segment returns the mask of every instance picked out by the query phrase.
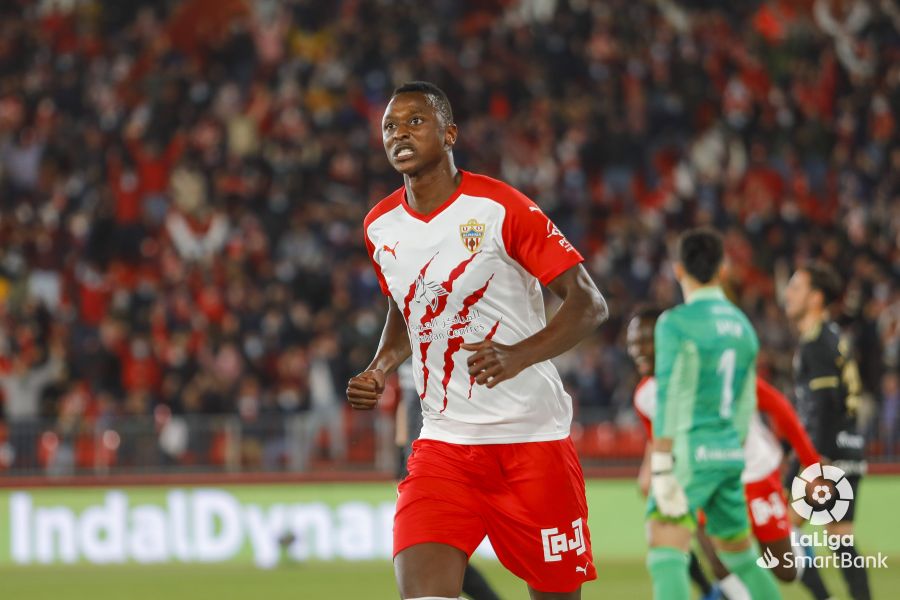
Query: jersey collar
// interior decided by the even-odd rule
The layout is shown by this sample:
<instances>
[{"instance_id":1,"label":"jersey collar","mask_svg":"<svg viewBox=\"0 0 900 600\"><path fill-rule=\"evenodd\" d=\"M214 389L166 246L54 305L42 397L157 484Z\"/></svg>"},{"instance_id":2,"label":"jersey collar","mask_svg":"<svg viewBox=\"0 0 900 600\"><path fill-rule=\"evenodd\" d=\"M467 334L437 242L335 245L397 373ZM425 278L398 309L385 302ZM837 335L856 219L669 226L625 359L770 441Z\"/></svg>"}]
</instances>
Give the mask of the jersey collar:
<instances>
[{"instance_id":1,"label":"jersey collar","mask_svg":"<svg viewBox=\"0 0 900 600\"><path fill-rule=\"evenodd\" d=\"M439 206L430 213L426 215L416 211L408 204L406 194L405 185L401 196L401 203L406 212L412 217L427 224L455 202L463 192L467 177L467 173L461 169L457 169L461 176L460 182L457 188L453 194Z\"/></svg>"},{"instance_id":2,"label":"jersey collar","mask_svg":"<svg viewBox=\"0 0 900 600\"><path fill-rule=\"evenodd\" d=\"M724 292L720 286L706 286L696 289L686 300L687 304L702 300L725 300L726 298Z\"/></svg>"},{"instance_id":3,"label":"jersey collar","mask_svg":"<svg viewBox=\"0 0 900 600\"><path fill-rule=\"evenodd\" d=\"M820 336L821 332L824 322L824 320L820 320L806 332L801 334L800 338L802 342L808 342L812 341L816 339Z\"/></svg>"}]
</instances>

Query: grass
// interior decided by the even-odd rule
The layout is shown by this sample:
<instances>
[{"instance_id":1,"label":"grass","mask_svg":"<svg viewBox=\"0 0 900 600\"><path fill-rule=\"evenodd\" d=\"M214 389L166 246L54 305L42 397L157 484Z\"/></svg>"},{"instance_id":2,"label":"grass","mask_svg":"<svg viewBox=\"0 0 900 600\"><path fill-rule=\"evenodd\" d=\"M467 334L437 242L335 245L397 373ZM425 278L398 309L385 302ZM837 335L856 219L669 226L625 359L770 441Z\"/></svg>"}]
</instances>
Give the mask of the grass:
<instances>
[{"instance_id":1,"label":"grass","mask_svg":"<svg viewBox=\"0 0 900 600\"><path fill-rule=\"evenodd\" d=\"M126 565L106 567L88 565L56 566L0 567L0 598L36 600L121 600L172 600L291 599L304 600L365 598L378 600L396 598L392 569L388 561L285 563L270 571L258 570L244 560L221 564L172 564L161 566ZM649 598L650 586L643 562L645 547L643 540L642 505L631 481L589 481L588 490L591 508L590 524L600 579L585 586L582 598ZM887 553L889 567L900 553L900 537L896 536L895 495L900 489L900 481L894 478L872 477L865 479L859 506L858 540L865 554ZM280 501L270 496L284 494L296 501L315 499L328 502L356 498L377 501L392 497L392 485L347 485L266 488L267 502ZM527 598L524 585L495 562L478 558L474 560L503 598ZM874 598L894 597L891 591L900 589L900 573L894 568L870 571ZM840 574L832 568L824 571L826 582L836 598L848 598ZM800 600L810 596L797 586L784 586L784 598ZM255 487L241 490L242 499L256 495Z\"/></svg>"},{"instance_id":2,"label":"grass","mask_svg":"<svg viewBox=\"0 0 900 600\"><path fill-rule=\"evenodd\" d=\"M261 571L246 565L175 565L163 567L143 567L131 565L107 568L93 566L31 567L24 569L0 569L0 586L3 598L35 600L65 599L76 600L241 600L256 598L261 600L392 599L397 598L390 564L383 560L357 563L335 562L300 565L286 565L270 571ZM600 564L599 580L584 586L582 597L586 600L605 598L650 598L650 585L641 560L620 561L610 560ZM476 563L503 599L527 598L524 585L495 562L481 560ZM900 588L900 574L889 569L870 572L874 598L894 597L888 591ZM838 573L829 570L825 575L826 582L836 598L847 598L843 583ZM784 598L788 600L805 600L810 596L798 586L783 586Z\"/></svg>"}]
</instances>

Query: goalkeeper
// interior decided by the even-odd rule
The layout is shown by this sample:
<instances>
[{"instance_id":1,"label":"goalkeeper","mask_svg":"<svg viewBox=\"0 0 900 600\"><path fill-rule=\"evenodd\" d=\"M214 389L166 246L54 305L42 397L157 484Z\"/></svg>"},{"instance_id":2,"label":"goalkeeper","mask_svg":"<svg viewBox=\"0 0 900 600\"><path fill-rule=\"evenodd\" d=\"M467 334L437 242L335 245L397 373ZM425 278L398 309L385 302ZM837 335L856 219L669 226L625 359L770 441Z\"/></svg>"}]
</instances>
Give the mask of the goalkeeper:
<instances>
[{"instance_id":1,"label":"goalkeeper","mask_svg":"<svg viewBox=\"0 0 900 600\"><path fill-rule=\"evenodd\" d=\"M746 502L741 477L744 466L743 444L756 403L755 391L758 339L746 316L725 298L718 281L723 259L722 238L712 230L697 229L686 232L679 240L674 270L686 302L662 314L655 327L655 370L657 381L657 410L653 420L654 437L651 455L651 491L648 503L649 552L647 561L656 600L687 600L690 593L688 571L690 544L698 510L703 509L707 519L706 529L726 567L741 579L754 599L780 599L780 592L771 573L757 566L757 554L751 544Z\"/></svg>"}]
</instances>

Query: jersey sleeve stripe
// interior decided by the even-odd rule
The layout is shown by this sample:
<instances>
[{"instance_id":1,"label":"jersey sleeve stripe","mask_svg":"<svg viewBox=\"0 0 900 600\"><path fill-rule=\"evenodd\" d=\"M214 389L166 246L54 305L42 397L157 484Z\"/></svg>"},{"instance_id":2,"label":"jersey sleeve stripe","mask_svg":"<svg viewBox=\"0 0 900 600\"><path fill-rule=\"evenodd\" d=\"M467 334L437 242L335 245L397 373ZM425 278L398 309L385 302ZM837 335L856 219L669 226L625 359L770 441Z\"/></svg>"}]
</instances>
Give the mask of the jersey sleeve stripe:
<instances>
[{"instance_id":1,"label":"jersey sleeve stripe","mask_svg":"<svg viewBox=\"0 0 900 600\"><path fill-rule=\"evenodd\" d=\"M400 188L382 200L373 207L364 219L364 239L366 248L382 292L386 296L390 296L390 292L388 286L376 257L376 247L370 236L370 226L374 223L381 217L395 208L400 204L403 188Z\"/></svg>"}]
</instances>

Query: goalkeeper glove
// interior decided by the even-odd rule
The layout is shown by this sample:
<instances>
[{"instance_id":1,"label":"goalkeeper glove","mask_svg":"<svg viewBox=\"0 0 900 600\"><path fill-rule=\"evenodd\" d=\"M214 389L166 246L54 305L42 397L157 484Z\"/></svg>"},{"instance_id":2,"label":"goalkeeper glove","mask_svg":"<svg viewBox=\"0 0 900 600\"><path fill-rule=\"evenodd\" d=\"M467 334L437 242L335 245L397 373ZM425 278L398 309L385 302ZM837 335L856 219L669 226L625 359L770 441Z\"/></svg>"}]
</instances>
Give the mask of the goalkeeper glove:
<instances>
[{"instance_id":1,"label":"goalkeeper glove","mask_svg":"<svg viewBox=\"0 0 900 600\"><path fill-rule=\"evenodd\" d=\"M663 516L675 518L685 515L688 511L688 504L686 496L682 487L675 477L673 471L674 460L672 454L668 452L652 452L651 457L651 492L656 503L658 509Z\"/></svg>"}]
</instances>

